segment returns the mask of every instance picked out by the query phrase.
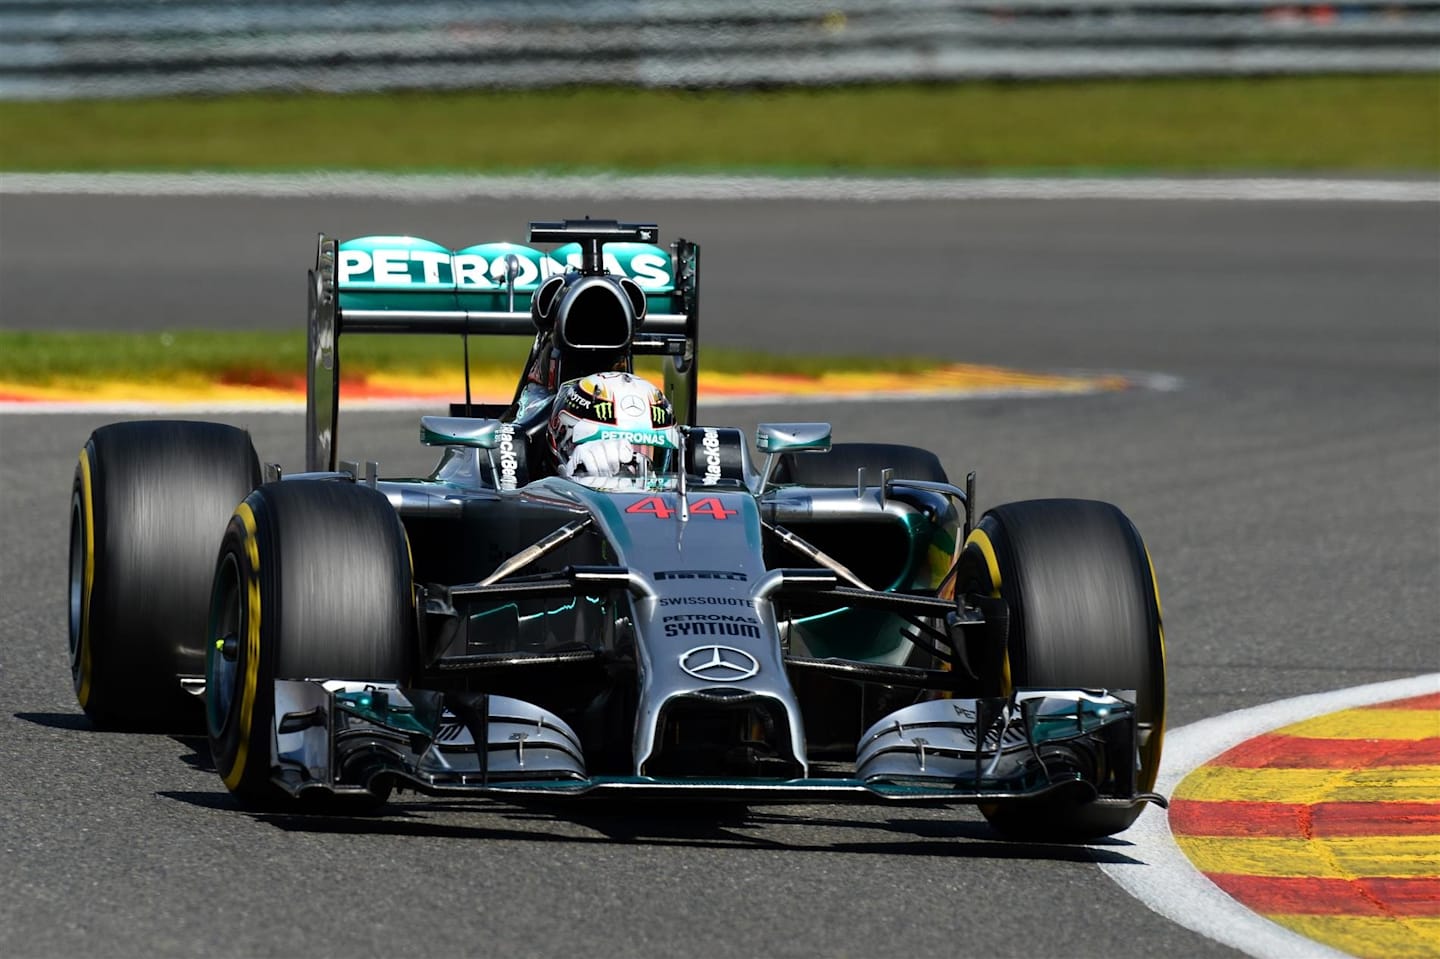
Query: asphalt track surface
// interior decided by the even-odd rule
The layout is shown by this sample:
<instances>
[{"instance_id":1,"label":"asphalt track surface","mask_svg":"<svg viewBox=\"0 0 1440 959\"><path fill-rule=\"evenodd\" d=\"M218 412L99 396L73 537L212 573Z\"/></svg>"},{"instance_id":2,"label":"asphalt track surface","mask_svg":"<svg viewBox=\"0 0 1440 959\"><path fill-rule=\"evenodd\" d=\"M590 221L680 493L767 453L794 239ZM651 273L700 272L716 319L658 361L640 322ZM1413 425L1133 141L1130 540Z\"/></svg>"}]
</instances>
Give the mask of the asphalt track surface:
<instances>
[{"instance_id":1,"label":"asphalt track surface","mask_svg":"<svg viewBox=\"0 0 1440 959\"><path fill-rule=\"evenodd\" d=\"M1053 494L1114 500L1137 522L1154 556L1166 617L1171 727L1278 699L1437 671L1440 661L1440 208L1433 204L1106 202L474 202L462 206L376 201L26 197L0 196L0 323L7 329L286 328L301 322L313 234L409 232L450 243L519 237L526 220L588 214L659 221L665 233L703 242L705 342L797 352L904 353L1049 370L1120 370L1175 374L1181 387L1069 398L838 405L831 412L839 439L902 441L934 447L954 475L978 470L980 505ZM855 806L760 807L727 819L688 809L482 806L404 797L381 817L332 820L241 812L213 773L204 743L161 735L94 733L75 706L66 666L64 590L68 490L77 451L100 416L0 416L0 517L4 523L0 661L0 953L11 955L269 955L426 952L475 955L1224 956L1234 952L1149 912L1095 866L1142 868L1122 836L1090 848L999 842L973 813ZM410 412L342 418L342 454L381 461L382 475L424 467ZM263 460L302 463L300 416L244 415ZM725 409L732 423L797 418L797 407Z\"/></svg>"}]
</instances>

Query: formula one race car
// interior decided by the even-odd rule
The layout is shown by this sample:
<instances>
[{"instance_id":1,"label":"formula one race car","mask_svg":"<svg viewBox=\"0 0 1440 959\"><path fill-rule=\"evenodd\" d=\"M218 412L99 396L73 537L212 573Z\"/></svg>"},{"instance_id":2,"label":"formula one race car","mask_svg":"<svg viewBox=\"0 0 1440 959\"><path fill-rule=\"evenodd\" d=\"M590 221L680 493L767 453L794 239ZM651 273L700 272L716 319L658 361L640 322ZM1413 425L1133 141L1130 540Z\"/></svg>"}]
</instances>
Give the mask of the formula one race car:
<instances>
[{"instance_id":1,"label":"formula one race car","mask_svg":"<svg viewBox=\"0 0 1440 959\"><path fill-rule=\"evenodd\" d=\"M479 797L681 796L746 802L911 801L976 804L1005 835L1077 839L1124 830L1149 802L1160 759L1165 695L1160 609L1150 560L1135 526L1111 504L1063 499L1008 503L974 518L974 473L956 487L932 452L889 444L833 443L828 423L764 423L751 443L738 429L700 424L696 406L700 248L684 239L662 249L654 225L588 220L530 224L530 243L563 244L551 252L498 242L454 251L414 237L321 238L310 282L306 472L261 468L247 433L221 424L147 421L101 427L84 446L73 487L70 556L70 649L77 699L96 724L182 723L200 693L214 761L226 785L245 805L382 803L394 788ZM487 408L467 397L446 414L421 418L420 440L441 452L431 476L399 480L336 457L341 333L528 334L535 343L511 403ZM658 455L613 478L559 470L554 436L564 406L607 422L613 398L594 385L640 356L660 358L664 397L630 411L666 428L611 427Z\"/></svg>"}]
</instances>

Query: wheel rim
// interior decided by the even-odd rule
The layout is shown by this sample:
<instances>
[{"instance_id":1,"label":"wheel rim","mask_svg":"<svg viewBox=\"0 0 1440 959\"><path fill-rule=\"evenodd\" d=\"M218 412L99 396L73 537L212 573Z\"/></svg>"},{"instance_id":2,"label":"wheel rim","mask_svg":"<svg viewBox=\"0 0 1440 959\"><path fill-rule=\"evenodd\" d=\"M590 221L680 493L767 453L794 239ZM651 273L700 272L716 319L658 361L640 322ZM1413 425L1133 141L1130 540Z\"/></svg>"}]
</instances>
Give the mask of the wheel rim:
<instances>
[{"instance_id":1,"label":"wheel rim","mask_svg":"<svg viewBox=\"0 0 1440 959\"><path fill-rule=\"evenodd\" d=\"M215 734L222 734L227 724L240 675L240 659L237 648L234 658L227 658L223 651L227 641L237 643L245 628L239 567L233 554L227 554L220 565L212 598L209 637L206 646L206 696L208 728Z\"/></svg>"},{"instance_id":2,"label":"wheel rim","mask_svg":"<svg viewBox=\"0 0 1440 959\"><path fill-rule=\"evenodd\" d=\"M77 492L72 498L69 556L69 651L72 670L78 672L81 654L84 601L85 546L83 509L80 500L80 496Z\"/></svg>"}]
</instances>

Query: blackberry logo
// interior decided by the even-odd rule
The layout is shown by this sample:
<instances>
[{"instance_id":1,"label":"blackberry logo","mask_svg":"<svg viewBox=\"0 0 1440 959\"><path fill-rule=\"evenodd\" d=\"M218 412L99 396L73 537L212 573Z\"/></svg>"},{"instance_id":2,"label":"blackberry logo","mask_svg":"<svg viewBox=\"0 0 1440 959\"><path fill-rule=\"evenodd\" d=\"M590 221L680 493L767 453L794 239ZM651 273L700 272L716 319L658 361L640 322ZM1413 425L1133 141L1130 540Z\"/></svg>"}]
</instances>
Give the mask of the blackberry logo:
<instances>
[{"instance_id":1,"label":"blackberry logo","mask_svg":"<svg viewBox=\"0 0 1440 959\"><path fill-rule=\"evenodd\" d=\"M701 447L705 460L705 470L702 482L707 486L715 485L721 478L721 465L720 444L718 432L712 428L704 428Z\"/></svg>"},{"instance_id":2,"label":"blackberry logo","mask_svg":"<svg viewBox=\"0 0 1440 959\"><path fill-rule=\"evenodd\" d=\"M514 424L500 424L498 431L499 473L497 487L502 490L516 490L518 469L518 458L516 453Z\"/></svg>"}]
</instances>

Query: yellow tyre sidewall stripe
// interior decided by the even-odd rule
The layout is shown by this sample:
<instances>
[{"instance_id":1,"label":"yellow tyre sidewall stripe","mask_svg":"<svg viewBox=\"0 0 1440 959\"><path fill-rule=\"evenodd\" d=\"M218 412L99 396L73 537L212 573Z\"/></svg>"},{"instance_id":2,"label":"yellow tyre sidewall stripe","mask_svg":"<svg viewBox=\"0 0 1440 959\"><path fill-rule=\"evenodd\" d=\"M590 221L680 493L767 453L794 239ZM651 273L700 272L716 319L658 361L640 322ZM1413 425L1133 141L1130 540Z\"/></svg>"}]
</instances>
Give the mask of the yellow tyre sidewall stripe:
<instances>
[{"instance_id":1,"label":"yellow tyre sidewall stripe","mask_svg":"<svg viewBox=\"0 0 1440 959\"><path fill-rule=\"evenodd\" d=\"M995 551L991 541L984 529L976 527L968 536L965 544L967 547L973 544L980 552L985 560L991 586L991 597L996 598L1001 598L1001 577Z\"/></svg>"},{"instance_id":2,"label":"yellow tyre sidewall stripe","mask_svg":"<svg viewBox=\"0 0 1440 959\"><path fill-rule=\"evenodd\" d=\"M236 755L232 766L223 778L226 786L232 790L237 789L245 775L257 696L261 647L260 636L261 622L260 569L256 519L248 502L242 502L237 508L235 515L244 530L244 546L248 565L246 578L246 659L239 706Z\"/></svg>"},{"instance_id":3,"label":"yellow tyre sidewall stripe","mask_svg":"<svg viewBox=\"0 0 1440 959\"><path fill-rule=\"evenodd\" d=\"M91 602L95 569L93 489L89 451L88 446L80 452L79 465L81 477L82 515L85 537L85 549L79 631L79 656L80 678L77 690L77 700L82 708L87 707L92 687L92 654L90 640Z\"/></svg>"},{"instance_id":4,"label":"yellow tyre sidewall stripe","mask_svg":"<svg viewBox=\"0 0 1440 959\"><path fill-rule=\"evenodd\" d=\"M981 528L977 527L971 531L964 544L966 549L973 544L985 560L991 589L990 597L1000 599L1002 582L997 557L992 543L987 533ZM1009 652L1008 647L1003 661L1002 690L1006 696L1014 690Z\"/></svg>"},{"instance_id":5,"label":"yellow tyre sidewall stripe","mask_svg":"<svg viewBox=\"0 0 1440 959\"><path fill-rule=\"evenodd\" d=\"M1166 713L1166 698L1163 682L1168 673L1167 657L1163 621L1163 610L1152 557L1147 547L1142 544L1151 579L1151 583L1156 605L1156 624L1159 643L1162 689L1162 696L1159 713L1155 720L1151 735L1155 761L1154 775L1148 784L1144 784L1144 788L1151 788L1158 777L1159 761L1164 741Z\"/></svg>"}]
</instances>

